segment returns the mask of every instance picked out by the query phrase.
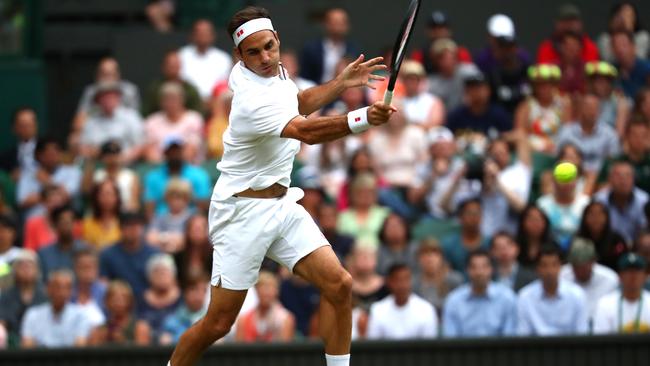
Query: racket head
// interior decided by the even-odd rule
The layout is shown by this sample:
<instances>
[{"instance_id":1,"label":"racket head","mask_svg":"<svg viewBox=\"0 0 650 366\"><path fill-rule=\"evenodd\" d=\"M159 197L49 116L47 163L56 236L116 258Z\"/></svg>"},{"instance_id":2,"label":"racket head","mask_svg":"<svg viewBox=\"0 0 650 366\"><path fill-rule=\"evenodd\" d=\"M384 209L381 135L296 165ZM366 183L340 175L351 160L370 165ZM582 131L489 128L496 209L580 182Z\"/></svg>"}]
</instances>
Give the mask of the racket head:
<instances>
[{"instance_id":1,"label":"racket head","mask_svg":"<svg viewBox=\"0 0 650 366\"><path fill-rule=\"evenodd\" d=\"M420 0L411 0L405 17L402 23L392 51L392 58L390 68L390 76L387 91L393 92L398 74L407 49L420 7Z\"/></svg>"}]
</instances>

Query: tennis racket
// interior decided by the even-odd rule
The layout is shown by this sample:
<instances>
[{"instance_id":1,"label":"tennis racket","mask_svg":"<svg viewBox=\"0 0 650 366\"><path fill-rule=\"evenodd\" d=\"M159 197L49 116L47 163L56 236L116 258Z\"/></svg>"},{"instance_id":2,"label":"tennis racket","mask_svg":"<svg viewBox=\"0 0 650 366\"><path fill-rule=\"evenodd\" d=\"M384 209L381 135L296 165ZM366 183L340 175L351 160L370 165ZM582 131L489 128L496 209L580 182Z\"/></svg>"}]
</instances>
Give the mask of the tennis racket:
<instances>
[{"instance_id":1,"label":"tennis racket","mask_svg":"<svg viewBox=\"0 0 650 366\"><path fill-rule=\"evenodd\" d=\"M390 76L388 85L384 97L384 104L388 105L392 102L393 92L401 64L406 53L406 51L416 20L417 15L420 7L420 0L411 0L406 16L402 23L393 48L392 57L390 68Z\"/></svg>"}]
</instances>

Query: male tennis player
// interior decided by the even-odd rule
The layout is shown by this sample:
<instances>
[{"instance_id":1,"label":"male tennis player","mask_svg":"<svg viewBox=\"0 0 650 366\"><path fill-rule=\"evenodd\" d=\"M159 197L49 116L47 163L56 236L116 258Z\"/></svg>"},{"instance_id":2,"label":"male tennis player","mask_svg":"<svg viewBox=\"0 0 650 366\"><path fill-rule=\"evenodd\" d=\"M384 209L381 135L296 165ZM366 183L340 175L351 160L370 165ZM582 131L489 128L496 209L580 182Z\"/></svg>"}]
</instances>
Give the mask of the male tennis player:
<instances>
[{"instance_id":1,"label":"male tennis player","mask_svg":"<svg viewBox=\"0 0 650 366\"><path fill-rule=\"evenodd\" d=\"M235 44L234 51L240 61L234 66L229 79L229 87L234 91L229 126L224 135L224 155L218 166L221 174L214 188L209 215L209 237L214 247L211 298L207 314L182 336L170 360L171 366L193 365L207 347L228 333L239 312L248 290L256 283L263 258L268 256L318 287L321 292L319 329L325 344L327 366L348 366L351 334L351 277L341 265L328 242L307 212L297 202L304 194L299 188L288 188L293 161L302 141L311 144L326 142L385 123L396 109L379 102L341 116L310 118L304 117L336 99L345 88L370 86L370 81L384 79L370 73L387 68L379 57L365 62L363 55L347 66L339 76L326 84L300 92L280 64L280 42L266 10L258 7L247 7L234 15L227 28Z\"/></svg>"}]
</instances>

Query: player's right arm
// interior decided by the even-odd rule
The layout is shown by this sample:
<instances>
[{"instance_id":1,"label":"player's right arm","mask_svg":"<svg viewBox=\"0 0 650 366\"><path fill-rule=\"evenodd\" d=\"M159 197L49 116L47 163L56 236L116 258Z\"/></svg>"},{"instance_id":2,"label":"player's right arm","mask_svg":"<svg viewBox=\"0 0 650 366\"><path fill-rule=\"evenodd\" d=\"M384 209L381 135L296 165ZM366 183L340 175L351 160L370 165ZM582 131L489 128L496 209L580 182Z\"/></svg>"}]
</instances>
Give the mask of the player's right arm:
<instances>
[{"instance_id":1,"label":"player's right arm","mask_svg":"<svg viewBox=\"0 0 650 366\"><path fill-rule=\"evenodd\" d=\"M348 135L352 133L349 126L347 114L339 116L327 116L312 118L306 118L302 116L298 116L292 119L284 128L280 137L297 139L308 144L318 144L334 140ZM370 125L375 126L386 123L390 117L396 110L394 107L385 105L381 102L376 102L367 109L367 120Z\"/></svg>"}]
</instances>

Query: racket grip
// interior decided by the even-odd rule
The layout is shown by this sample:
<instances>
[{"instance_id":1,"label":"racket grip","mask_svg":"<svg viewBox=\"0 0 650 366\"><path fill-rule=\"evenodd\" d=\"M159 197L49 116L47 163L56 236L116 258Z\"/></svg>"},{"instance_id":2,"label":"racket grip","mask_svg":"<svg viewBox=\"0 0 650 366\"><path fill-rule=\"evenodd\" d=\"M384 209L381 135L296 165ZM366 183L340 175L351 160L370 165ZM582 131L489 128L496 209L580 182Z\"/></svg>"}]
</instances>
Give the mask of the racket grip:
<instances>
[{"instance_id":1,"label":"racket grip","mask_svg":"<svg viewBox=\"0 0 650 366\"><path fill-rule=\"evenodd\" d=\"M393 91L387 90L386 91L384 95L383 102L386 105L390 105L393 97Z\"/></svg>"}]
</instances>

